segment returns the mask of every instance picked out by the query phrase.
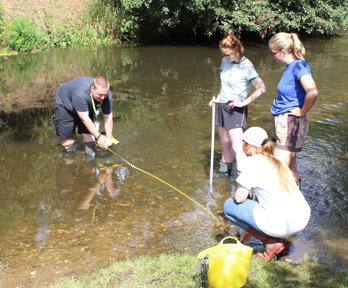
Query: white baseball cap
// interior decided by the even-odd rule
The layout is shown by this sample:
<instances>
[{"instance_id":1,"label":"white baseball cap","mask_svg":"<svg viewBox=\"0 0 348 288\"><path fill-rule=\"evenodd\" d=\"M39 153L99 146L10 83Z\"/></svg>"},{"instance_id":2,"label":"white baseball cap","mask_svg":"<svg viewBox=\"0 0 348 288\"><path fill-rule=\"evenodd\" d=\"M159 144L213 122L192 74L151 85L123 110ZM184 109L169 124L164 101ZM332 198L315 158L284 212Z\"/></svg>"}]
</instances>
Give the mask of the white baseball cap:
<instances>
[{"instance_id":1,"label":"white baseball cap","mask_svg":"<svg viewBox=\"0 0 348 288\"><path fill-rule=\"evenodd\" d=\"M251 127L246 130L243 135L242 140L251 145L259 148L261 147L267 142L268 138L267 132L262 128L258 127Z\"/></svg>"}]
</instances>

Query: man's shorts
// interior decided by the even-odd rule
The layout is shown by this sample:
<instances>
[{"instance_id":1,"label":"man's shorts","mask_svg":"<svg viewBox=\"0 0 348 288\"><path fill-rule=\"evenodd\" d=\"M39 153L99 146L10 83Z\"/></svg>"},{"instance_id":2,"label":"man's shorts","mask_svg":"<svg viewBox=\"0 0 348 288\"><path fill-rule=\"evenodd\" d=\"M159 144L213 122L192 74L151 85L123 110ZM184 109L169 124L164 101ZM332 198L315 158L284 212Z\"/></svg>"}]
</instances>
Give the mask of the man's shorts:
<instances>
[{"instance_id":1,"label":"man's shorts","mask_svg":"<svg viewBox=\"0 0 348 288\"><path fill-rule=\"evenodd\" d=\"M60 105L56 105L55 109L54 122L55 127L56 131L56 135L62 140L70 139L75 137L76 133L75 131L77 126L78 128L78 133L80 134L84 133L85 134L90 134L90 133L81 120L78 116L76 112L74 113L70 111L66 110L65 106Z\"/></svg>"},{"instance_id":2,"label":"man's shorts","mask_svg":"<svg viewBox=\"0 0 348 288\"><path fill-rule=\"evenodd\" d=\"M276 144L276 148L293 152L297 152L301 151L308 133L308 118L307 114L299 117L287 113L277 116L272 116L272 136L273 140Z\"/></svg>"},{"instance_id":3,"label":"man's shorts","mask_svg":"<svg viewBox=\"0 0 348 288\"><path fill-rule=\"evenodd\" d=\"M229 102L227 103L219 103L218 106L216 117L215 121L216 121L215 125L223 127L229 130L232 129L237 128L241 128L246 129L247 127L247 122L248 108L247 106L241 107L235 107L232 109L228 107Z\"/></svg>"}]
</instances>

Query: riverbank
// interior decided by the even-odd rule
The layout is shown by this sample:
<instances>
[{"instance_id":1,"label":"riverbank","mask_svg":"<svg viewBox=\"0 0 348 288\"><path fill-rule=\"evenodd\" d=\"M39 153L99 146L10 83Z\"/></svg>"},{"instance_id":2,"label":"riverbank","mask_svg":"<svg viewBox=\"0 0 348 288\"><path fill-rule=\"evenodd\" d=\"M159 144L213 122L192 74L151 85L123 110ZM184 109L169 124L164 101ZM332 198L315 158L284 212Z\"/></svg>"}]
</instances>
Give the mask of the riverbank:
<instances>
[{"instance_id":1,"label":"riverbank","mask_svg":"<svg viewBox=\"0 0 348 288\"><path fill-rule=\"evenodd\" d=\"M64 0L50 1L46 0L32 1L12 0L0 0L0 56L7 56L25 52L33 52L46 50L50 48L60 48L89 46L108 45L115 43L121 43L128 31L121 23L124 19L122 14L112 1L78 0L68 1Z\"/></svg>"},{"instance_id":2,"label":"riverbank","mask_svg":"<svg viewBox=\"0 0 348 288\"><path fill-rule=\"evenodd\" d=\"M302 1L301 5L289 5L285 3L274 4L271 0L260 1L256 4L252 0L221 3L210 1L203 3L197 0L186 3L172 1L150 2L145 0L133 1L61 0L52 1L46 0L33 1L13 0L0 0L0 56L47 49L53 47L77 47L116 43L120 44L125 42L150 43L186 42L203 44L212 41L216 43L227 29L238 35L243 41L254 40L264 42L278 31L295 32L305 37L331 37L344 34L347 26L345 3L323 3L319 5L309 0Z\"/></svg>"},{"instance_id":3,"label":"riverbank","mask_svg":"<svg viewBox=\"0 0 348 288\"><path fill-rule=\"evenodd\" d=\"M185 254L164 254L154 257L143 256L135 257L122 261L112 263L107 267L99 269L88 274L82 275L76 274L66 279L60 281L50 286L50 288L60 288L107 287L129 288L146 287L152 288L159 287L199 287L196 271L197 258L193 255ZM344 288L348 282L348 271L341 269L337 269L321 264L316 258L306 259L300 263L290 263L282 260L276 261L265 261L260 259L253 255L251 260L247 283L244 287L263 288L289 287L304 288L310 287L331 288Z\"/></svg>"}]
</instances>

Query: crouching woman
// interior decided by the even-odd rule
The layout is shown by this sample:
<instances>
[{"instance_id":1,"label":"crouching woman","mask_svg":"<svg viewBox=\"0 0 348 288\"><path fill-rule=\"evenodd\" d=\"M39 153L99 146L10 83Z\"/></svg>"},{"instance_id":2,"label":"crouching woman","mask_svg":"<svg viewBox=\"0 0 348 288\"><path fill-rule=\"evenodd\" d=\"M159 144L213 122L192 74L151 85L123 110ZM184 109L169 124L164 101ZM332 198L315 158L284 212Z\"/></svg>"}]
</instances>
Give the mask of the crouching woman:
<instances>
[{"instance_id":1,"label":"crouching woman","mask_svg":"<svg viewBox=\"0 0 348 288\"><path fill-rule=\"evenodd\" d=\"M299 189L296 181L288 167L287 167L273 155L273 143L268 140L268 136L265 130L259 127L251 127L244 132L243 137L243 149L247 156L248 156L242 165L241 173L237 179L238 185L234 197L227 200L224 205L224 210L226 217L240 227L245 230L240 238L242 242L248 241L251 235L262 241L265 248L265 252L256 254L263 259L272 259L274 254L280 254L285 248L281 238L290 236L304 229L308 223L311 211L307 202Z\"/></svg>"}]
</instances>

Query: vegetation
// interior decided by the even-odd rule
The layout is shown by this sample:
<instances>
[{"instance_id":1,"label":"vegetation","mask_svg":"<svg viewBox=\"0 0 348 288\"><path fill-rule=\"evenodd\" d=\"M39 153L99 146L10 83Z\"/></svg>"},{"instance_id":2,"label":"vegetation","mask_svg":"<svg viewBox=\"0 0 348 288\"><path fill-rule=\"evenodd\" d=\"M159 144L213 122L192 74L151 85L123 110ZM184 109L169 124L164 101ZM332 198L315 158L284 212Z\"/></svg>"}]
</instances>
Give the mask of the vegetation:
<instances>
[{"instance_id":1,"label":"vegetation","mask_svg":"<svg viewBox=\"0 0 348 288\"><path fill-rule=\"evenodd\" d=\"M105 268L100 269L87 275L74 276L59 282L51 286L51 288L64 288L103 287L135 287L199 287L196 271L197 257L190 255L172 254L170 255L162 255L155 257L141 256L114 263ZM327 266L321 264L315 259L306 259L300 264L294 264L284 261L265 261L253 256L251 260L248 278L248 281L245 287L261 288L292 287L300 288L311 287L318 287L323 288L327 287L334 288L345 287L348 280L348 272L344 270L332 270Z\"/></svg>"},{"instance_id":2,"label":"vegetation","mask_svg":"<svg viewBox=\"0 0 348 288\"><path fill-rule=\"evenodd\" d=\"M45 25L47 29L42 31L37 27L25 16L13 16L7 21L5 21L4 14L8 9L2 4L0 8L0 36L2 52L0 54L6 55L12 52L25 52L52 47L66 47L107 44L137 38L133 30L136 25L127 20L122 9L115 5L114 1L96 1L88 2L82 15L80 21L72 21L68 18L63 18L47 17Z\"/></svg>"},{"instance_id":3,"label":"vegetation","mask_svg":"<svg viewBox=\"0 0 348 288\"><path fill-rule=\"evenodd\" d=\"M157 28L158 34L166 35L170 35L178 31L180 34L193 32L194 34L211 36L215 33L220 33L228 28L238 34L250 33L261 38L267 38L277 32L282 31L288 31L297 32L301 34L316 35L334 35L338 33L342 30L347 14L347 5L345 0L331 0L327 1L321 0L316 1L310 0L246 0L242 1L206 0L171 1L161 0L154 1L150 0L127 0L122 2L131 7L132 15L140 20L141 26L150 25Z\"/></svg>"},{"instance_id":4,"label":"vegetation","mask_svg":"<svg viewBox=\"0 0 348 288\"><path fill-rule=\"evenodd\" d=\"M38 29L38 28L33 25L27 17L23 16L17 16L19 17L14 17L9 20L8 25L8 29L9 33L6 42L9 48L15 51L20 51L27 52L37 48L40 44L44 40L43 35Z\"/></svg>"},{"instance_id":5,"label":"vegetation","mask_svg":"<svg viewBox=\"0 0 348 288\"><path fill-rule=\"evenodd\" d=\"M4 13L7 9L2 3L0 6L0 40L2 43L2 37L4 29Z\"/></svg>"},{"instance_id":6,"label":"vegetation","mask_svg":"<svg viewBox=\"0 0 348 288\"><path fill-rule=\"evenodd\" d=\"M7 9L2 3L0 9L0 35L2 54L6 54L10 51L24 52L51 47L62 47L105 44L147 38L183 36L198 37L210 37L217 35L228 29L241 36L251 36L261 39L266 39L278 31L289 31L312 36L333 36L345 32L347 21L347 2L343 0L257 0L230 1L220 0L194 0L180 1L158 0L90 0L86 5L84 12L78 22L67 18L57 18L52 16L46 20L44 32L37 27L25 16L13 16L7 21L3 20Z\"/></svg>"}]
</instances>

